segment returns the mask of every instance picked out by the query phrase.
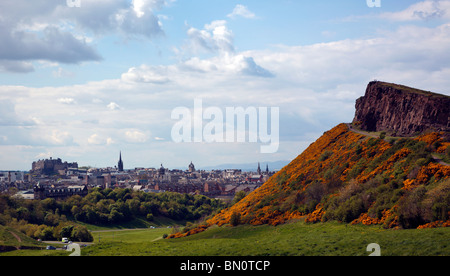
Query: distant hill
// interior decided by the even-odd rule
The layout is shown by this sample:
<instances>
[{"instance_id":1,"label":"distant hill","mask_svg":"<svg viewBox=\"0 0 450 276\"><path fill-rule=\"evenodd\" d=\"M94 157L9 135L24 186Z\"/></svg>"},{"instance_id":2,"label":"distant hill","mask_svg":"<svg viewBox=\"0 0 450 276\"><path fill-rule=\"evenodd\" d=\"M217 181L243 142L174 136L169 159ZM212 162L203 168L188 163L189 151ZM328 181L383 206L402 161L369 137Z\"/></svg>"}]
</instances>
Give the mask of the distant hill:
<instances>
[{"instance_id":1,"label":"distant hill","mask_svg":"<svg viewBox=\"0 0 450 276\"><path fill-rule=\"evenodd\" d=\"M356 224L380 224L387 228L406 228L450 226L450 166L441 159L450 160L450 144L447 131L435 132L429 131L416 134L415 138L388 137L384 132L367 135L357 129L363 121L356 125L341 124L326 132L294 160L271 178L261 187L230 208L219 213L205 224L189 233L180 233L174 237L186 235L205 230L211 225L238 224L246 224L259 225L263 224L278 225L292 219L302 218L311 223L330 220ZM408 129L408 121L402 121L402 127ZM419 105L422 103L411 100L409 104ZM398 93L394 93L397 100L402 101ZM408 92L399 94L409 98ZM356 114L361 113L357 106ZM402 89L396 85L392 85L397 89ZM383 83L384 88L390 84ZM411 125L417 124L415 120Z\"/></svg>"}]
</instances>

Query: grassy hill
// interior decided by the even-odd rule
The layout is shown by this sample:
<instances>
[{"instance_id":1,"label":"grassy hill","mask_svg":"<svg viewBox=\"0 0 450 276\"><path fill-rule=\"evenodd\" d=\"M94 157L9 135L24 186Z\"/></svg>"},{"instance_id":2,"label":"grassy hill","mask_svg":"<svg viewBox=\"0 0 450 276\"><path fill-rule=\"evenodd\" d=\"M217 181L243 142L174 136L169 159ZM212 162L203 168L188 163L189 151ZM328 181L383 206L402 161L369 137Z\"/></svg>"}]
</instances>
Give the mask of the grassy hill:
<instances>
[{"instance_id":1,"label":"grassy hill","mask_svg":"<svg viewBox=\"0 0 450 276\"><path fill-rule=\"evenodd\" d=\"M35 240L12 228L0 225L0 252L4 252L16 250L21 249L40 249L46 246L45 245Z\"/></svg>"},{"instance_id":2,"label":"grassy hill","mask_svg":"<svg viewBox=\"0 0 450 276\"><path fill-rule=\"evenodd\" d=\"M126 231L114 234L114 240L109 233L109 239L82 249L81 256L367 256L371 253L366 251L367 246L372 243L380 244L382 256L450 256L450 246L448 239L450 228L393 231L384 229L380 226L349 225L333 222L321 223L310 225L301 220L273 227L269 225L254 226L250 225L242 225L235 227L224 226L220 227L215 226L201 233L180 239L155 239L155 235L164 233L164 229L159 229L135 231Z\"/></svg>"},{"instance_id":3,"label":"grassy hill","mask_svg":"<svg viewBox=\"0 0 450 276\"><path fill-rule=\"evenodd\" d=\"M403 138L386 140L367 136L351 131L346 124L340 124L323 135L287 166L271 178L261 187L233 206L223 211L199 227L170 236L173 238L186 236L204 231L212 225L239 224L261 225L265 224L274 225L282 224L292 219L304 217L307 223L334 221L354 224L381 225L385 228L408 228L446 226L450 225L450 167L439 163L433 158L434 154L447 154L450 143L443 138L440 133L428 133L413 139Z\"/></svg>"}]
</instances>

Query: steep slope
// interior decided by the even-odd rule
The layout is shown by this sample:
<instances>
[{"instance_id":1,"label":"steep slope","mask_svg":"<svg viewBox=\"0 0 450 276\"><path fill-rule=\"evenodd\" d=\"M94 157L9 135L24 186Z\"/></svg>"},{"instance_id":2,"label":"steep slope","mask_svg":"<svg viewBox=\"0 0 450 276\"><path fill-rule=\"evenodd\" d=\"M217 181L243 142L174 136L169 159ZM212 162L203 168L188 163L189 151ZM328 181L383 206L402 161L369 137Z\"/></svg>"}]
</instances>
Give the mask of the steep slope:
<instances>
[{"instance_id":1,"label":"steep slope","mask_svg":"<svg viewBox=\"0 0 450 276\"><path fill-rule=\"evenodd\" d=\"M340 124L324 134L288 165L271 178L262 186L233 206L219 213L203 225L185 232L176 234L170 237L181 237L206 230L210 225L264 224L277 225L295 218L305 218L306 223L333 220L348 223L381 224L386 228L407 228L445 226L450 226L450 167L436 157L450 158L450 141L447 140L448 132L433 132L423 133L415 138L375 138L358 133L352 125Z\"/></svg>"}]
</instances>

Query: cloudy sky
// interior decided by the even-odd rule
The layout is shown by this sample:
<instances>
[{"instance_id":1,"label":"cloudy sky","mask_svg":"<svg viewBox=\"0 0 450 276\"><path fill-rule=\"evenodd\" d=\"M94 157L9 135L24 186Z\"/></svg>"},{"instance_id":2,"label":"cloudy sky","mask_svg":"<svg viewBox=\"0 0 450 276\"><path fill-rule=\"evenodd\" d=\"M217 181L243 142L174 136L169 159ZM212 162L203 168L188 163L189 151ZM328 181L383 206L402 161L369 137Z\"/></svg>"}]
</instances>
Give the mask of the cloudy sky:
<instances>
[{"instance_id":1,"label":"cloudy sky","mask_svg":"<svg viewBox=\"0 0 450 276\"><path fill-rule=\"evenodd\" d=\"M339 123L353 121L355 100L364 94L367 83L375 79L402 84L450 95L450 1L381 0L381 7L370 8L365 0L320 0L316 1L290 0L208 0L79 0L80 6L68 5L66 0L1 0L0 9L0 170L30 170L32 161L52 157L86 166L103 167L116 165L121 150L126 168L143 167L186 167L192 160L197 167L222 164L291 160L322 134ZM194 110L194 99L201 99L204 108L214 107L225 112L227 107L278 107L280 111L279 121L280 145L276 153L261 153L261 143L175 143L170 133L177 122L170 115L178 106Z\"/></svg>"}]
</instances>

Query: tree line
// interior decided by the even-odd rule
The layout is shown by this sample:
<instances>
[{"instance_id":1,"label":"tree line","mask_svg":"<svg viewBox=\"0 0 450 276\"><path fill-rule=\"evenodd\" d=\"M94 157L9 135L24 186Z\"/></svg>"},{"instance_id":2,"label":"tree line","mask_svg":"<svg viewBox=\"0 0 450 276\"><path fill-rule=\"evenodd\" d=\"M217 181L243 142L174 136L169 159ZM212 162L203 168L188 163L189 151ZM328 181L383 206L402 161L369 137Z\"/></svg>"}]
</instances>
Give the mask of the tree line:
<instances>
[{"instance_id":1,"label":"tree line","mask_svg":"<svg viewBox=\"0 0 450 276\"><path fill-rule=\"evenodd\" d=\"M57 240L63 237L70 237L74 241L82 241L87 242L92 241L92 237L86 227L76 224L80 222L97 225L115 225L129 222L137 218L141 218L151 222L157 217L164 217L179 221L193 221L214 214L228 205L220 200L213 199L200 195L181 194L169 192L163 193L148 193L126 189L106 189L96 188L89 191L88 196L82 197L77 195L61 200L50 198L42 200L28 200L3 194L0 195L0 224L16 228L25 234L33 238L47 240Z\"/></svg>"}]
</instances>

